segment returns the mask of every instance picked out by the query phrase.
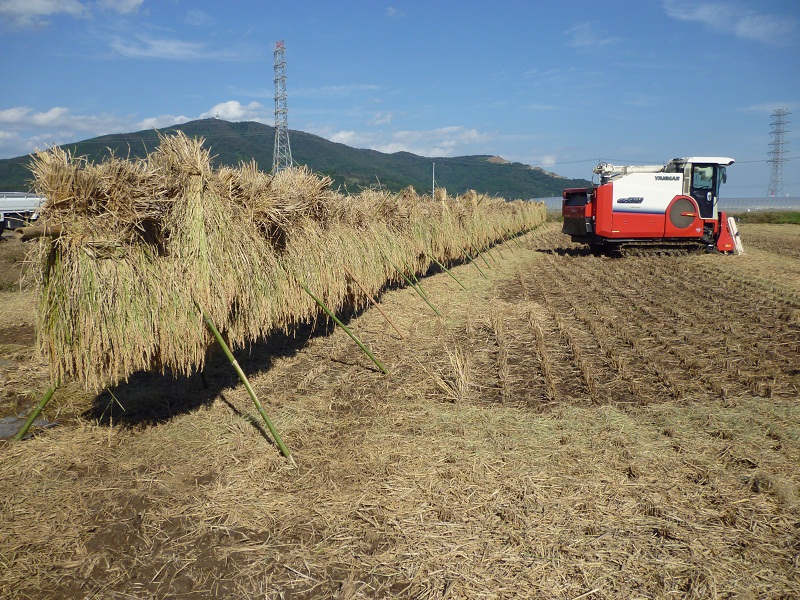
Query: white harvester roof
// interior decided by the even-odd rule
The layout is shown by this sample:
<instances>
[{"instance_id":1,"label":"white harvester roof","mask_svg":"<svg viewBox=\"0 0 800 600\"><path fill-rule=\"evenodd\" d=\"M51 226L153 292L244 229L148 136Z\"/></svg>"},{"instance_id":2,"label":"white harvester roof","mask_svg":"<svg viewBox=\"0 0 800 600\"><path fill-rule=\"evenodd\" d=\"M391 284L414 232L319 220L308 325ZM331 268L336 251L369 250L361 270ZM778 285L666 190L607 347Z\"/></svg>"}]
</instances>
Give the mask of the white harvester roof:
<instances>
[{"instance_id":1,"label":"white harvester roof","mask_svg":"<svg viewBox=\"0 0 800 600\"><path fill-rule=\"evenodd\" d=\"M696 157L676 158L671 162L694 163L703 163L710 164L729 165L735 162L733 158L725 157L694 156Z\"/></svg>"}]
</instances>

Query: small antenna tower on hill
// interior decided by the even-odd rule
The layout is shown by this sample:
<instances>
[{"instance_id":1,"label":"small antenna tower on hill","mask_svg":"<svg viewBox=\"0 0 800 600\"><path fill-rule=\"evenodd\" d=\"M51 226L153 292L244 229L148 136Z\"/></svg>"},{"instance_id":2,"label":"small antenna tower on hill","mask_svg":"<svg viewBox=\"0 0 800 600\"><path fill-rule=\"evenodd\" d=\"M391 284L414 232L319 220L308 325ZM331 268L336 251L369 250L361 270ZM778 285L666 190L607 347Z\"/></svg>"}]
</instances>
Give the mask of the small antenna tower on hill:
<instances>
[{"instance_id":1,"label":"small antenna tower on hill","mask_svg":"<svg viewBox=\"0 0 800 600\"><path fill-rule=\"evenodd\" d=\"M284 40L276 42L274 52L275 111L275 134L272 172L276 173L282 170L293 167L289 135L287 115L287 102L285 62L285 51Z\"/></svg>"},{"instance_id":2,"label":"small antenna tower on hill","mask_svg":"<svg viewBox=\"0 0 800 600\"><path fill-rule=\"evenodd\" d=\"M772 168L768 192L769 196L784 196L783 177L783 167L785 151L784 148L789 143L784 141L785 125L789 122L785 118L791 113L786 109L777 109L772 115L772 119L770 135L773 138L769 145L771 149L768 153L771 157L768 162L772 163Z\"/></svg>"}]
</instances>

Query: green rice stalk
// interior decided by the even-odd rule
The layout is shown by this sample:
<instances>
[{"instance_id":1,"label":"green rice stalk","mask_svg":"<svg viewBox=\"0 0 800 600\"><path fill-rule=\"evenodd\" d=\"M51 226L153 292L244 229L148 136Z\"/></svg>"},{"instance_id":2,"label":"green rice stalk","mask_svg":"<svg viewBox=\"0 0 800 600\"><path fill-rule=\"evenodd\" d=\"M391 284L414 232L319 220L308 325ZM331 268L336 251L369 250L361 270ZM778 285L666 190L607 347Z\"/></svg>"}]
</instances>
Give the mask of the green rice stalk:
<instances>
[{"instance_id":1,"label":"green rice stalk","mask_svg":"<svg viewBox=\"0 0 800 600\"><path fill-rule=\"evenodd\" d=\"M195 302L195 306L202 313L203 319L222 348L225 354L247 390L257 409L272 435L282 454L294 464L294 461L289 450L284 443L280 435L258 399L244 372L233 355L228 345L225 341L209 316L202 307Z\"/></svg>"},{"instance_id":2,"label":"green rice stalk","mask_svg":"<svg viewBox=\"0 0 800 600\"><path fill-rule=\"evenodd\" d=\"M51 399L56 389L57 385L52 385L50 387L40 401L36 408L31 414L23 425L14 437L13 441L20 441L27 433L29 429L39 416Z\"/></svg>"},{"instance_id":3,"label":"green rice stalk","mask_svg":"<svg viewBox=\"0 0 800 600\"><path fill-rule=\"evenodd\" d=\"M452 272L439 261L434 257L428 254L428 257L434 262L458 283L461 288L467 291L467 289L455 276Z\"/></svg>"},{"instance_id":4,"label":"green rice stalk","mask_svg":"<svg viewBox=\"0 0 800 600\"><path fill-rule=\"evenodd\" d=\"M384 374L388 373L386 369L383 365L374 355L340 319L316 296L315 296L303 282L298 282L304 290L330 318L346 332L351 338L368 356L373 362Z\"/></svg>"}]
</instances>

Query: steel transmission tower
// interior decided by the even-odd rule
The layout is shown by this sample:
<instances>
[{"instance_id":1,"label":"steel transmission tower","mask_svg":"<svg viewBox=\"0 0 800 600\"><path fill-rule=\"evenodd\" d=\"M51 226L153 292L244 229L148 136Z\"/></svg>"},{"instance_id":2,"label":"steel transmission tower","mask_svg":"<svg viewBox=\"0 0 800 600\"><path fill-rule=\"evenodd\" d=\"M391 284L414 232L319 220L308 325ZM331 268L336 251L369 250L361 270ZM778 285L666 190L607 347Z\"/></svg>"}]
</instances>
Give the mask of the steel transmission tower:
<instances>
[{"instance_id":1,"label":"steel transmission tower","mask_svg":"<svg viewBox=\"0 0 800 600\"><path fill-rule=\"evenodd\" d=\"M785 151L784 149L789 143L784 141L785 126L788 122L785 118L791 113L786 109L777 109L772 115L772 119L770 135L773 138L769 145L771 149L768 153L771 157L768 162L772 163L772 167L768 193L769 196L784 196L783 181L783 167Z\"/></svg>"},{"instance_id":2,"label":"steel transmission tower","mask_svg":"<svg viewBox=\"0 0 800 600\"><path fill-rule=\"evenodd\" d=\"M282 170L293 167L293 163L289 138L287 115L287 102L284 40L275 43L274 59L275 105L275 134L272 172L276 173Z\"/></svg>"}]
</instances>

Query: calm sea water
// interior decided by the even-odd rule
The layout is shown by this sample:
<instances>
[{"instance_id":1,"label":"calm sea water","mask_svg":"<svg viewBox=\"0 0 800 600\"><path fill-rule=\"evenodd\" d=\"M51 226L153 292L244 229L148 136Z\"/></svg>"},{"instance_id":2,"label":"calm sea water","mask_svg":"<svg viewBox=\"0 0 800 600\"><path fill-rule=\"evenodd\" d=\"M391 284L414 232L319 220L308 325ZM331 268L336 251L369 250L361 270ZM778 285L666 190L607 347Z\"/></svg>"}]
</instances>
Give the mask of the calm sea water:
<instances>
[{"instance_id":1,"label":"calm sea water","mask_svg":"<svg viewBox=\"0 0 800 600\"><path fill-rule=\"evenodd\" d=\"M743 212L749 210L785 210L800 211L800 197L736 198L726 198L722 197L719 202L719 208L724 211L731 212ZM561 197L547 197L545 198L535 198L536 201L544 201L549 211L561 211Z\"/></svg>"}]
</instances>

